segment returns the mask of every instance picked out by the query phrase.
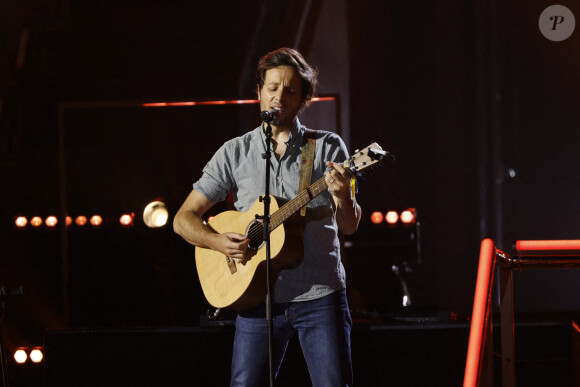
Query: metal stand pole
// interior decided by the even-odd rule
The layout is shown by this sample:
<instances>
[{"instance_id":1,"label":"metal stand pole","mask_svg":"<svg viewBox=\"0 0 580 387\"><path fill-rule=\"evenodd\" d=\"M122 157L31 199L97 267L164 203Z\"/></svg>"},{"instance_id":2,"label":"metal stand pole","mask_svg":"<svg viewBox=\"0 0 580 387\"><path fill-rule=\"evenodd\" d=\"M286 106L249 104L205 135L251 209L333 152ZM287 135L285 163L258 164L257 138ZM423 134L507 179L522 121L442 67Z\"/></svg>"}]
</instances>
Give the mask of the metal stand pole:
<instances>
[{"instance_id":1,"label":"metal stand pole","mask_svg":"<svg viewBox=\"0 0 580 387\"><path fill-rule=\"evenodd\" d=\"M272 129L269 122L266 129L266 151L263 157L266 161L265 184L265 193L262 199L264 206L264 213L262 218L266 253L266 286L267 292L265 301L266 309L266 316L268 328L268 344L269 366L269 374L270 386L273 387L274 383L273 347L273 328L272 305L272 296L273 290L271 287L271 262L270 239L270 196L269 192L270 180L270 170L271 148Z\"/></svg>"}]
</instances>

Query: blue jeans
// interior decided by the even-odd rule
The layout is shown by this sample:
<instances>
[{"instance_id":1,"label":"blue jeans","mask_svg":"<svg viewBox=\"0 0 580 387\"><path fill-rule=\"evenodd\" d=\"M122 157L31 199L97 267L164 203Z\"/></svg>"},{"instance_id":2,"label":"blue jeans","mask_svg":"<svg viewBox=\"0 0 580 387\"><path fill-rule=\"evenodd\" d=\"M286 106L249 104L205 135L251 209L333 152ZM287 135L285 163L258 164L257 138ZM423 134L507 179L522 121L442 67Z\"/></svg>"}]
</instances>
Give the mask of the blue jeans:
<instances>
[{"instance_id":1,"label":"blue jeans","mask_svg":"<svg viewBox=\"0 0 580 387\"><path fill-rule=\"evenodd\" d=\"M290 339L297 333L308 368L313 387L341 387L352 386L352 368L350 338L352 324L345 289L315 300L280 304L274 304L272 309L274 338L273 343L273 359L275 376L277 375ZM265 305L264 304L237 316L233 350L230 386L246 386L250 387L269 386L268 325L265 316Z\"/></svg>"}]
</instances>

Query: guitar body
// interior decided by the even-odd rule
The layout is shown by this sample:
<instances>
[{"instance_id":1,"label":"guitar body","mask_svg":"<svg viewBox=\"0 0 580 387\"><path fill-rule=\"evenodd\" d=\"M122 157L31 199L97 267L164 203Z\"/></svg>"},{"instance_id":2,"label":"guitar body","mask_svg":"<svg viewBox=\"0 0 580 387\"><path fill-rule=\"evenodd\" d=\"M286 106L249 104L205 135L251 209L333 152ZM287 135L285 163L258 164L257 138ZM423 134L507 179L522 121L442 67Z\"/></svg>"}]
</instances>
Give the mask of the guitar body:
<instances>
[{"instance_id":1,"label":"guitar body","mask_svg":"<svg viewBox=\"0 0 580 387\"><path fill-rule=\"evenodd\" d=\"M206 248L196 247L196 265L202 289L207 300L213 307L231 309L239 312L250 309L264 301L266 293L266 244L264 243L255 250L248 249L245 263L236 263L221 253ZM280 225L270 233L270 257L272 285L280 269L296 265L302 256L303 251L301 237L301 233L291 232L292 243L289 240L285 249L286 234L284 225ZM263 215L263 203L257 199L247 212L228 211L223 212L212 218L208 223L211 228L218 233L231 232L248 235L257 231L251 231L252 224L256 223L256 214ZM275 198L271 196L270 213L277 211L279 207Z\"/></svg>"},{"instance_id":2,"label":"guitar body","mask_svg":"<svg viewBox=\"0 0 580 387\"><path fill-rule=\"evenodd\" d=\"M263 203L257 199L247 212L228 211L221 213L210 220L207 224L217 233L233 232L249 236L251 240L244 263L237 263L220 253L207 248L196 247L196 265L202 289L208 302L216 308L227 308L239 312L250 309L264 301L266 293L266 245L262 243L263 225L256 219L256 215L263 215ZM297 266L303 258L302 217L297 214L298 210L304 207L315 197L325 191L328 187L323 177L280 207L275 198L271 196L270 210L271 228L270 239L271 275L270 279L272 286L280 270ZM343 167L349 169L353 175L377 163L389 155L378 143L373 143L362 150L358 151L343 163Z\"/></svg>"}]
</instances>

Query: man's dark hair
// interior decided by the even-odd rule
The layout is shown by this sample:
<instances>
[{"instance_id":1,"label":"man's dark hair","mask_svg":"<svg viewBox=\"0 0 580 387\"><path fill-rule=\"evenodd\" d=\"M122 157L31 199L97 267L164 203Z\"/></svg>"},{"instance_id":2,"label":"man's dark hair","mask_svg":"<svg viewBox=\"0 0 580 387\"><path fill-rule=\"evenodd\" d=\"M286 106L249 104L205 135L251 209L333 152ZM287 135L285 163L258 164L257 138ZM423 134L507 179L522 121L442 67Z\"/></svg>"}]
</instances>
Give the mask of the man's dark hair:
<instances>
[{"instance_id":1,"label":"man's dark hair","mask_svg":"<svg viewBox=\"0 0 580 387\"><path fill-rule=\"evenodd\" d=\"M317 84L317 71L309 65L301 54L294 49L285 47L276 50L265 55L259 61L256 76L258 90L262 89L264 85L265 75L268 70L281 66L291 66L296 69L302 80L302 94L303 104L311 100L315 92Z\"/></svg>"}]
</instances>

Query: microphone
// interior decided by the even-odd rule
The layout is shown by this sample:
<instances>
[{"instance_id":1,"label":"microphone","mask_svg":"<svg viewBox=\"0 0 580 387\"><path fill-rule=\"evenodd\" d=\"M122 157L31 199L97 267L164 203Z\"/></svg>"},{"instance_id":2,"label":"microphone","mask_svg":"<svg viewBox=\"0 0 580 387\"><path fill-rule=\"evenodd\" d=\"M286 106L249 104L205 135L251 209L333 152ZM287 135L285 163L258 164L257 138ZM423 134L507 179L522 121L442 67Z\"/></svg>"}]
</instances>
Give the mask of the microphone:
<instances>
[{"instance_id":1,"label":"microphone","mask_svg":"<svg viewBox=\"0 0 580 387\"><path fill-rule=\"evenodd\" d=\"M260 117L261 115L261 118L264 122L269 123L280 116L280 109L276 108L273 109L268 111L262 111Z\"/></svg>"}]
</instances>

